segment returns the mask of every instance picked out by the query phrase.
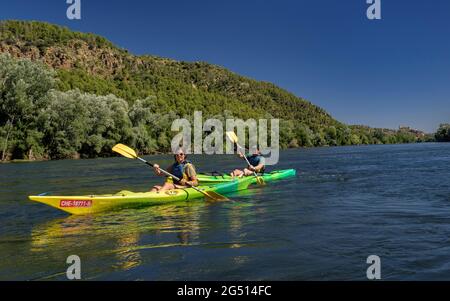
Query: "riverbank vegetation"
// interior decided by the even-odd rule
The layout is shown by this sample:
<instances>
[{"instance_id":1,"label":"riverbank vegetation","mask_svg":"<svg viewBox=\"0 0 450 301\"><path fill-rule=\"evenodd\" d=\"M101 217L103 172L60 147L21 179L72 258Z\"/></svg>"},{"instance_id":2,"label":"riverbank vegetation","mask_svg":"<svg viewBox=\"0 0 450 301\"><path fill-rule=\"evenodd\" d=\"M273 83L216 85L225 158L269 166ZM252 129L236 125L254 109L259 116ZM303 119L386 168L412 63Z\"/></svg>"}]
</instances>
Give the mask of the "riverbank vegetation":
<instances>
[{"instance_id":1,"label":"riverbank vegetation","mask_svg":"<svg viewBox=\"0 0 450 301\"><path fill-rule=\"evenodd\" d=\"M450 142L450 125L449 123L445 123L440 125L435 135L435 137L436 141L441 142Z\"/></svg>"},{"instance_id":2,"label":"riverbank vegetation","mask_svg":"<svg viewBox=\"0 0 450 301\"><path fill-rule=\"evenodd\" d=\"M221 67L201 62L189 63L151 56L134 56L103 38L95 35L74 32L59 26L39 22L3 21L0 25L0 70L0 160L23 159L31 160L40 159L82 158L112 155L111 148L117 142L127 143L144 154L170 151L170 140L175 133L170 131L173 119L183 117L191 120L194 111L203 111L203 118L215 117L223 121L227 118L280 118L280 144L282 148L393 143L405 143L431 141L434 137L409 128L402 128L398 130L376 129L365 126L348 126L334 119L324 110L270 83L256 81L233 73Z\"/></svg>"},{"instance_id":3,"label":"riverbank vegetation","mask_svg":"<svg viewBox=\"0 0 450 301\"><path fill-rule=\"evenodd\" d=\"M172 121L177 118L186 117L190 120L192 116L185 116L173 111L162 113L156 96L138 99L131 105L126 101L112 94L104 96L83 92L78 89L63 91L57 90L58 80L54 71L42 64L25 59L15 59L3 53L0 57L0 93L1 101L0 124L0 142L2 161L10 159L52 159L106 156L111 155L111 147L118 142L126 143L146 154L170 151L170 140L174 133L170 132ZM391 143L405 143L418 141L417 137L409 131L396 131L358 126L334 125L313 130L303 123L290 120L282 120L280 126L280 143L283 148L292 147L302 147ZM223 120L235 117L230 111L213 117Z\"/></svg>"}]
</instances>

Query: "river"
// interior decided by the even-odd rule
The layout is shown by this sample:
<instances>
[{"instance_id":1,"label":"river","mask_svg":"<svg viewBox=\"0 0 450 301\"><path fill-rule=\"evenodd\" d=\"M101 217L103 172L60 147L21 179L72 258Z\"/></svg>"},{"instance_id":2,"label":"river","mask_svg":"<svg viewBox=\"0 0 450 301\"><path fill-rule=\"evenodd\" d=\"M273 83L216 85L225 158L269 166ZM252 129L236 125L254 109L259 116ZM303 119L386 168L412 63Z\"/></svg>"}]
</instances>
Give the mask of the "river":
<instances>
[{"instance_id":1,"label":"river","mask_svg":"<svg viewBox=\"0 0 450 301\"><path fill-rule=\"evenodd\" d=\"M450 144L422 144L361 146L282 150L276 169L296 168L297 177L230 195L231 201L210 204L201 200L80 216L71 216L61 211L27 200L28 195L49 192L56 194L96 194L116 192L120 190L144 191L160 181L146 165L122 157L102 159L0 164L0 280L66 280L67 256L78 255L81 260L82 279L87 280L365 280L368 255L378 255L381 261L381 278L387 280L450 280ZM190 156L200 171L226 171L244 164L235 156L206 156ZM170 164L171 156L147 156L147 160L165 165Z\"/></svg>"}]
</instances>

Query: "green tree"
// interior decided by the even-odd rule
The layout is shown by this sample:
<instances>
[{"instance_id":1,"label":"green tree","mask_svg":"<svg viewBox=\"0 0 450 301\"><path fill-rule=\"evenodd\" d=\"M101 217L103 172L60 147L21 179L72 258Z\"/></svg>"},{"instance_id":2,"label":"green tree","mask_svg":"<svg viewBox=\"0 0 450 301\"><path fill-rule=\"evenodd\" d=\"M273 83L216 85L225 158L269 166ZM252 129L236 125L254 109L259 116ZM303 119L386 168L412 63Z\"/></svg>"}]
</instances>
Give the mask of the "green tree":
<instances>
[{"instance_id":1,"label":"green tree","mask_svg":"<svg viewBox=\"0 0 450 301\"><path fill-rule=\"evenodd\" d=\"M33 148L36 153L41 153L41 149L37 147L40 143L40 138L42 135L38 133L38 129L30 130L28 129L36 128L37 112L45 108L48 102L47 93L55 86L55 72L49 69L42 64L34 63L26 59L13 59L10 55L0 54L0 127L2 127L5 136L3 138L2 160L4 160L8 152L13 152L18 156L22 157L33 152ZM20 143L11 144L11 136L21 136Z\"/></svg>"},{"instance_id":2,"label":"green tree","mask_svg":"<svg viewBox=\"0 0 450 301\"><path fill-rule=\"evenodd\" d=\"M113 145L119 142L128 143L132 141L133 133L132 127L128 115L128 104L123 100L118 98L113 95L103 96L98 96L81 92L77 90L65 92L53 91L50 95L50 103L40 116L41 125L45 134L44 139L49 153L52 158L95 157L111 154L111 149Z\"/></svg>"},{"instance_id":3,"label":"green tree","mask_svg":"<svg viewBox=\"0 0 450 301\"><path fill-rule=\"evenodd\" d=\"M442 124L441 123L438 129L435 134L435 137L436 141L441 142L450 142L450 124L446 123Z\"/></svg>"}]
</instances>

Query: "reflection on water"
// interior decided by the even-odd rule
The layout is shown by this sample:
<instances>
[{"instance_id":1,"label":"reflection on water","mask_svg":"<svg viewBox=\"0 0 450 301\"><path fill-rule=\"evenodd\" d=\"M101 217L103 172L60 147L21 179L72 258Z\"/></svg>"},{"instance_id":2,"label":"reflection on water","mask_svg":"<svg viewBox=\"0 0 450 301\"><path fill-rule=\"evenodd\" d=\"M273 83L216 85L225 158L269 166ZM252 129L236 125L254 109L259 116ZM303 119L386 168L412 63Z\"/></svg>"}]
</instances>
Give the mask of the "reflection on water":
<instances>
[{"instance_id":1,"label":"reflection on water","mask_svg":"<svg viewBox=\"0 0 450 301\"><path fill-rule=\"evenodd\" d=\"M69 250L80 257L101 256L115 256L115 261L111 268L118 270L128 270L139 266L143 261L141 254L142 250L188 246L200 246L199 239L202 214L208 214L208 206L217 206L217 204L206 203L202 200L186 202L179 202L172 204L157 206L152 206L138 210L134 209L103 213L93 215L71 216L56 219L33 226L31 234L30 252L50 256L57 254L65 253ZM232 201L225 206L226 210L221 212L222 216L220 223L227 223L232 233L239 233L246 215L242 213L242 209L251 207L251 202L244 203L236 201ZM253 193L248 191L244 193L235 193L233 197L245 196L249 197ZM152 241L154 236L159 237L170 236L170 240L160 239L150 243L146 242ZM236 243L230 243L228 248L239 248L242 244ZM211 243L209 247L220 247L220 243Z\"/></svg>"},{"instance_id":2,"label":"reflection on water","mask_svg":"<svg viewBox=\"0 0 450 301\"><path fill-rule=\"evenodd\" d=\"M192 237L198 236L199 226L199 214L205 204L200 202L188 202L174 205L154 206L139 210L127 210L95 215L77 216L69 216L65 218L56 219L36 226L32 229L30 251L38 253L60 253L72 248L76 245L87 250L97 250L108 240L109 250L103 250L99 253L108 254L115 254L118 258L113 268L125 270L138 266L142 260L139 254L141 235L168 233L176 233L180 245L189 245ZM153 247L161 247L170 246L175 244L154 244Z\"/></svg>"},{"instance_id":3,"label":"reflection on water","mask_svg":"<svg viewBox=\"0 0 450 301\"><path fill-rule=\"evenodd\" d=\"M123 237L118 239L118 247L116 252L117 256L117 262L114 266L114 268L125 270L128 270L139 265L142 260L139 252L133 251L137 247L139 240L139 234L133 234L131 235L127 235Z\"/></svg>"}]
</instances>

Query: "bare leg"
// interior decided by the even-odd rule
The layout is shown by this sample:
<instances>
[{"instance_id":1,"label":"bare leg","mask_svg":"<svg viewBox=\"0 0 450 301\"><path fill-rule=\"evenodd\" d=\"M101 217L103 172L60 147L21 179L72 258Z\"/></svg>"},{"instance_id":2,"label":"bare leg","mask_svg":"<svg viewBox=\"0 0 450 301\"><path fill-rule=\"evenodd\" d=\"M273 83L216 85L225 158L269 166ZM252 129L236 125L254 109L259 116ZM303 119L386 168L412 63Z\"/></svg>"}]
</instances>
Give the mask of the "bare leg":
<instances>
[{"instance_id":1,"label":"bare leg","mask_svg":"<svg viewBox=\"0 0 450 301\"><path fill-rule=\"evenodd\" d=\"M176 184L174 185L176 189L181 189L188 188L191 186L185 186Z\"/></svg>"},{"instance_id":2,"label":"bare leg","mask_svg":"<svg viewBox=\"0 0 450 301\"><path fill-rule=\"evenodd\" d=\"M159 190L160 192L168 190L174 189L177 187L172 183L168 183L166 182Z\"/></svg>"},{"instance_id":3,"label":"bare leg","mask_svg":"<svg viewBox=\"0 0 450 301\"><path fill-rule=\"evenodd\" d=\"M157 185L156 185L152 188L151 192L159 192L173 189L177 189L190 188L187 186L179 185L171 183L164 183L163 186Z\"/></svg>"},{"instance_id":4,"label":"bare leg","mask_svg":"<svg viewBox=\"0 0 450 301\"><path fill-rule=\"evenodd\" d=\"M242 170L236 169L231 173L232 178L233 177L241 177L245 174L244 173Z\"/></svg>"},{"instance_id":5,"label":"bare leg","mask_svg":"<svg viewBox=\"0 0 450 301\"><path fill-rule=\"evenodd\" d=\"M155 185L150 191L151 192L156 192L158 191L163 187L159 185Z\"/></svg>"},{"instance_id":6,"label":"bare leg","mask_svg":"<svg viewBox=\"0 0 450 301\"><path fill-rule=\"evenodd\" d=\"M247 176L253 175L253 171L250 170L246 168L244 170L244 175Z\"/></svg>"}]
</instances>

